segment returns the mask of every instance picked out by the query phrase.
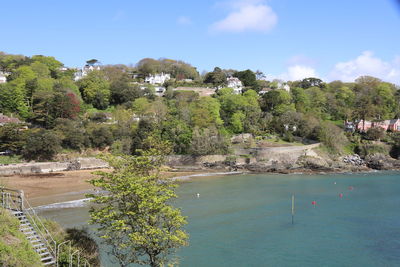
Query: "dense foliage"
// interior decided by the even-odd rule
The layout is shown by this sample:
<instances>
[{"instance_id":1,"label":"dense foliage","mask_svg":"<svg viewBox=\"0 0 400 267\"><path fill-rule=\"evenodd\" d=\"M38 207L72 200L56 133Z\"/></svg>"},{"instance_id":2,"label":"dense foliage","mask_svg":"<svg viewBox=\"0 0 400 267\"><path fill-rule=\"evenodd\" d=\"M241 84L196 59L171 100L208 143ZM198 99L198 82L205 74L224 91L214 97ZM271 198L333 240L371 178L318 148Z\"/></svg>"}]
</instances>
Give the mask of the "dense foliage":
<instances>
[{"instance_id":1,"label":"dense foliage","mask_svg":"<svg viewBox=\"0 0 400 267\"><path fill-rule=\"evenodd\" d=\"M186 245L188 236L182 228L186 223L186 219L181 215L180 210L170 205L171 200L176 197L174 190L175 185L167 181L163 181L159 173L162 161L162 157L165 153L164 149L159 150L154 147L166 147L160 142L150 138L144 141L148 146L153 147L137 156L129 156L111 157L105 158L113 169L112 173L97 171L98 178L91 180L91 184L107 193L89 195L97 205L90 209L91 223L95 224L110 254L114 256L120 266L129 266L133 264L147 265L154 267L166 266L171 260L171 255L180 247Z\"/></svg>"},{"instance_id":2,"label":"dense foliage","mask_svg":"<svg viewBox=\"0 0 400 267\"><path fill-rule=\"evenodd\" d=\"M343 153L343 147L355 142L386 141L394 147L392 155L397 155L397 139L388 134L373 130L361 134L360 139L352 138L359 133L344 134L344 121L356 124L363 120L379 121L398 118L400 114L400 92L398 86L367 76L360 77L355 82L347 83L336 81L328 83L313 77L287 83L291 90L285 90L286 83L278 80L266 81L262 72L227 70L216 67L213 71L200 75L195 68L185 62L167 59L143 59L134 67L119 65L102 66L99 70L94 70L78 81L74 81L75 70L63 68L63 64L52 57L40 56L29 57L0 53L0 71L7 73L7 83L0 84L0 113L16 117L27 123L25 128L22 124L0 126L0 150L22 155L29 160L48 160L61 151L72 150L83 152L88 149L109 149L116 154L135 154L144 147L143 140L151 136L171 143L174 153L199 155L212 154L225 154L231 152L230 137L235 134L248 133L258 136L274 135L288 141L314 140L323 142L332 152ZM156 96L152 85L144 83L144 76L161 72L171 74L171 79L164 84L168 89L163 97ZM171 89L182 85L219 88L213 96L201 96L194 91L179 91ZM226 87L227 77L239 77L244 86L243 94L235 94L232 89ZM99 62L93 58L88 64Z\"/></svg>"}]
</instances>

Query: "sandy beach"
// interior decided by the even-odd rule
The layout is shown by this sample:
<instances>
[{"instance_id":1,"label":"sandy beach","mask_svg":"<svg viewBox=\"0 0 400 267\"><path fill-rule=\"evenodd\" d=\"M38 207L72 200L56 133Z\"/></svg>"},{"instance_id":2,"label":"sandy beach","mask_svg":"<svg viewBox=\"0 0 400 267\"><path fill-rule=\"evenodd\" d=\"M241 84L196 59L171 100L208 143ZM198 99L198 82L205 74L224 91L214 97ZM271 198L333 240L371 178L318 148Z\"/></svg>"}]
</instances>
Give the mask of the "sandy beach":
<instances>
[{"instance_id":1,"label":"sandy beach","mask_svg":"<svg viewBox=\"0 0 400 267\"><path fill-rule=\"evenodd\" d=\"M94 187L86 181L94 178L96 176L92 173L98 170L79 170L77 171L70 171L41 174L19 175L0 177L0 185L10 188L23 190L27 198L33 206L48 204L61 201L69 201L84 198L86 194L91 192L94 188ZM166 178L180 177L184 178L176 180L184 180L188 177L195 175L203 175L210 172L205 170L204 172L165 172L161 175ZM109 169L100 169L103 171L109 171Z\"/></svg>"}]
</instances>

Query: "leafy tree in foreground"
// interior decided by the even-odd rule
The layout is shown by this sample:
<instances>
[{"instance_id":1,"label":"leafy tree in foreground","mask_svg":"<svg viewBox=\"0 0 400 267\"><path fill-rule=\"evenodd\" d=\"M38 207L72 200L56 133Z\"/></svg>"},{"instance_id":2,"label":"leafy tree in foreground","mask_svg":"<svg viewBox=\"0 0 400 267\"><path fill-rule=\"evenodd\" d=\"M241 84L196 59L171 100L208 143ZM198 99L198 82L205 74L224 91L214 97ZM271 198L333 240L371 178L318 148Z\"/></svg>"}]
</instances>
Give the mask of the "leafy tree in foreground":
<instances>
[{"instance_id":1,"label":"leafy tree in foreground","mask_svg":"<svg viewBox=\"0 0 400 267\"><path fill-rule=\"evenodd\" d=\"M121 266L127 266L131 264L149 265L153 267L165 266L171 258L169 257L178 248L187 244L188 235L181 229L187 220L181 215L180 210L170 205L171 200L177 196L174 192L175 185L161 179L159 172L162 161L160 150L151 149L140 156L124 156L116 157L110 156L106 158L114 172L97 172L98 178L90 181L91 184L108 193L97 195L91 195L97 205L92 208L90 212L92 224L97 224L101 236L110 249L109 253L115 257Z\"/></svg>"}]
</instances>

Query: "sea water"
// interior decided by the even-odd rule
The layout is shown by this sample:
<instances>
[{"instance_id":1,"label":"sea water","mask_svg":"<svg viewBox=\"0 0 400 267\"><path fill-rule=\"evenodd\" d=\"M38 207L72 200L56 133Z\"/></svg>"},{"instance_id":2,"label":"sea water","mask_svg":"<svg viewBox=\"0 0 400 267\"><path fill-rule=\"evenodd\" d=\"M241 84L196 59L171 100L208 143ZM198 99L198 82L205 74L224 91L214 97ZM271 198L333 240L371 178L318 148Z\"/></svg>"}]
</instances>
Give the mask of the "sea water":
<instances>
[{"instance_id":1,"label":"sea water","mask_svg":"<svg viewBox=\"0 0 400 267\"><path fill-rule=\"evenodd\" d=\"M267 174L247 175L234 175L210 178L206 177L196 178L182 184L178 190L179 197L173 204L180 208L189 221L186 230L190 236L190 245L178 251L180 266L400 266L400 172L375 172L375 173L308 175L295 174L287 175ZM40 210L41 215L54 219L66 227L84 226L88 218L88 207L81 203L80 207L65 208L61 206ZM118 266L111 263L106 253L102 252L102 261L105 266ZM294 225L291 218L292 194L295 194L295 206Z\"/></svg>"}]
</instances>

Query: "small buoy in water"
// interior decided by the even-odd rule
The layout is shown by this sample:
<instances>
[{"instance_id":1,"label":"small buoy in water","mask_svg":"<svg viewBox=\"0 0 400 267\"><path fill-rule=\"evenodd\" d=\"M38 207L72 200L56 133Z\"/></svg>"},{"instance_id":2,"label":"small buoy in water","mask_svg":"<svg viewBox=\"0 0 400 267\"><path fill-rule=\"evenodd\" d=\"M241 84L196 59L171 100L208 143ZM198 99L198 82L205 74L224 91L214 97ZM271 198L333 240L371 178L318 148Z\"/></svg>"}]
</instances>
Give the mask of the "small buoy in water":
<instances>
[{"instance_id":1,"label":"small buoy in water","mask_svg":"<svg viewBox=\"0 0 400 267\"><path fill-rule=\"evenodd\" d=\"M336 182L333 183L336 185Z\"/></svg>"},{"instance_id":2,"label":"small buoy in water","mask_svg":"<svg viewBox=\"0 0 400 267\"><path fill-rule=\"evenodd\" d=\"M316 201L312 201L312 203L311 204L315 207L317 203Z\"/></svg>"},{"instance_id":3,"label":"small buoy in water","mask_svg":"<svg viewBox=\"0 0 400 267\"><path fill-rule=\"evenodd\" d=\"M343 197L343 193L340 193L339 196L341 199Z\"/></svg>"},{"instance_id":4,"label":"small buoy in water","mask_svg":"<svg viewBox=\"0 0 400 267\"><path fill-rule=\"evenodd\" d=\"M353 186L349 186L348 189L351 191L354 189Z\"/></svg>"},{"instance_id":5,"label":"small buoy in water","mask_svg":"<svg viewBox=\"0 0 400 267\"><path fill-rule=\"evenodd\" d=\"M199 192L198 194L197 192L197 198L201 197L200 196Z\"/></svg>"}]
</instances>

